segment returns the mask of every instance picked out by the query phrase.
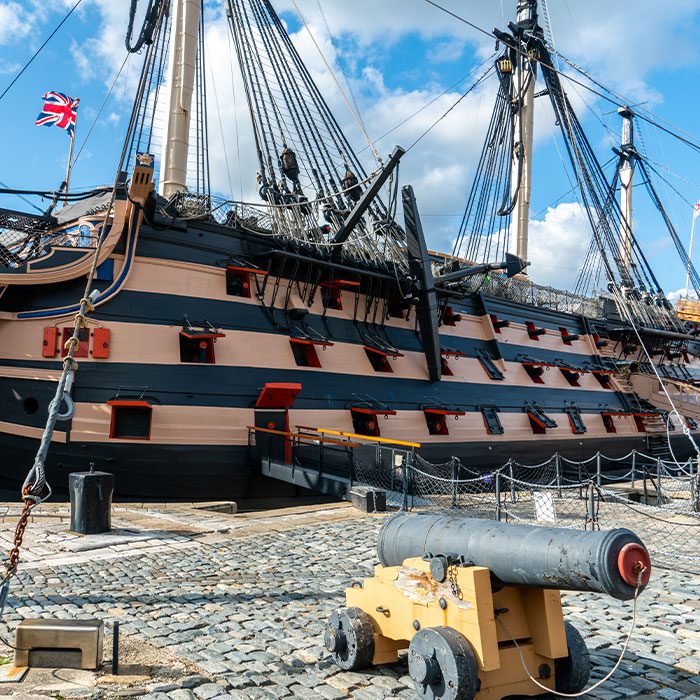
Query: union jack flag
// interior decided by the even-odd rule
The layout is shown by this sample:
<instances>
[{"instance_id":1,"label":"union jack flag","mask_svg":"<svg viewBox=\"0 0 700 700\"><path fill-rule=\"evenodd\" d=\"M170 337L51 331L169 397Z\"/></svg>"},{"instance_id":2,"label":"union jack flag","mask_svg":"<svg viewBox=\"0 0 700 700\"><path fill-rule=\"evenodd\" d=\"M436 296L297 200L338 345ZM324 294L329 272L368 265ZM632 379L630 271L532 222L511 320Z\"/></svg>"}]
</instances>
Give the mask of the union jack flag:
<instances>
[{"instance_id":1,"label":"union jack flag","mask_svg":"<svg viewBox=\"0 0 700 700\"><path fill-rule=\"evenodd\" d=\"M45 103L42 111L38 116L36 122L36 126L56 126L68 131L70 137L73 138L77 116L77 111L79 103L79 99L74 99L62 93L51 91L43 95Z\"/></svg>"}]
</instances>

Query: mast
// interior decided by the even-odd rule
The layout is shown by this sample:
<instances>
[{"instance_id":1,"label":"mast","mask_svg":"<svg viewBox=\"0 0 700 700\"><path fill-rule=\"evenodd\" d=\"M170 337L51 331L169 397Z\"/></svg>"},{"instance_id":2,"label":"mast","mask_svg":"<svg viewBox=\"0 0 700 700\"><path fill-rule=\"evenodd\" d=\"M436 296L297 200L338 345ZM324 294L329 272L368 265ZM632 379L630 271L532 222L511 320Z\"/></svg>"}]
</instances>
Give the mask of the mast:
<instances>
[{"instance_id":1,"label":"mast","mask_svg":"<svg viewBox=\"0 0 700 700\"><path fill-rule=\"evenodd\" d=\"M633 194L633 179L635 167L634 148L634 130L633 119L635 115L629 107L624 107L617 110L622 118L622 133L619 170L620 188L620 204L622 216L620 235L620 256L623 268L629 274L632 258Z\"/></svg>"},{"instance_id":2,"label":"mast","mask_svg":"<svg viewBox=\"0 0 700 700\"><path fill-rule=\"evenodd\" d=\"M169 198L174 194L186 190L191 110L194 89L201 10L201 0L172 0L172 32L170 50L168 83L170 87L166 133L164 145L159 190L164 197Z\"/></svg>"},{"instance_id":3,"label":"mast","mask_svg":"<svg viewBox=\"0 0 700 700\"><path fill-rule=\"evenodd\" d=\"M528 57L521 55L517 59L516 94L520 100L514 122L514 134L513 173L512 178L514 194L517 199L515 216L516 232L516 255L523 260L527 260L531 188L533 139L536 62ZM517 17L518 43L519 48L524 49L527 44L522 40L524 32L533 33L541 32L538 26L537 0L519 0Z\"/></svg>"}]
</instances>

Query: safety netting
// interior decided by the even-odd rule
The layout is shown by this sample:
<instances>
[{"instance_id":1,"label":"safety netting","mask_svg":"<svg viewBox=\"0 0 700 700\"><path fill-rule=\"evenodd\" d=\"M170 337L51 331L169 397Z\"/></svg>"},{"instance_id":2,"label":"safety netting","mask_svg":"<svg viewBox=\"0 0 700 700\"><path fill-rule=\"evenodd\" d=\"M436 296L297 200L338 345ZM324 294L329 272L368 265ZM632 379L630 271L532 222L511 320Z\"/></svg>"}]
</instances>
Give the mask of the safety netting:
<instances>
[{"instance_id":1,"label":"safety netting","mask_svg":"<svg viewBox=\"0 0 700 700\"><path fill-rule=\"evenodd\" d=\"M700 562L700 481L697 461L676 462L663 460L635 451L621 458L611 458L599 453L587 460L574 461L557 454L541 464L524 464L513 460L492 469L477 469L466 466L457 458L438 464L428 461L415 452L378 446L355 452L353 459L353 481L387 491L387 505L398 509L428 511L451 510L473 517L492 518L509 522L572 528L605 530L622 527L636 532L649 548L658 566L696 570Z\"/></svg>"}]
</instances>

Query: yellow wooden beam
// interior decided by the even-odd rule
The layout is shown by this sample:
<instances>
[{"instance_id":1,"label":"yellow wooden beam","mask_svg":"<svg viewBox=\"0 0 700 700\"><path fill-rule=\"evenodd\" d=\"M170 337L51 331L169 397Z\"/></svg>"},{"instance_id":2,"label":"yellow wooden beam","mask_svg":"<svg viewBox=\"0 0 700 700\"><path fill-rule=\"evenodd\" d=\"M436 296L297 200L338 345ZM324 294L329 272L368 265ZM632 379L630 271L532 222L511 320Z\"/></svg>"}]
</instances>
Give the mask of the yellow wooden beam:
<instances>
[{"instance_id":1,"label":"yellow wooden beam","mask_svg":"<svg viewBox=\"0 0 700 700\"><path fill-rule=\"evenodd\" d=\"M417 448L421 448L421 443L410 442L358 434L328 429L322 429L316 428L318 433L336 435L351 438L386 444Z\"/></svg>"}]
</instances>

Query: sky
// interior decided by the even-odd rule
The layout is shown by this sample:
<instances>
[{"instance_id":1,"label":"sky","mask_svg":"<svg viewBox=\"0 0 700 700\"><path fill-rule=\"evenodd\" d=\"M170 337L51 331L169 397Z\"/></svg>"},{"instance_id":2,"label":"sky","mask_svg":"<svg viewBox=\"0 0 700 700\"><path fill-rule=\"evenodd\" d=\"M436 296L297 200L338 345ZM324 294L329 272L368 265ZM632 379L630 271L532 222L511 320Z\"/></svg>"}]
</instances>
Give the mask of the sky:
<instances>
[{"instance_id":1,"label":"sky","mask_svg":"<svg viewBox=\"0 0 700 700\"><path fill-rule=\"evenodd\" d=\"M469 74L494 52L494 41L421 0L295 0L347 94L353 96L371 139L385 155L397 144L410 145L430 127L434 127L402 161L401 182L414 186L430 248L451 252L493 104L495 84L486 83L463 100L444 119L440 119L480 73ZM131 55L117 78L126 56L124 41L129 2L125 0L84 0L0 103L2 154L0 182L19 189L55 189L64 177L69 139L60 129L34 127L45 90L56 90L81 98L72 184L76 189L112 182L143 56ZM700 23L700 0L674 0L673 4L650 0L549 0L548 19L555 48L617 93L681 131L700 137L697 119L700 94L697 88L699 50L696 38ZM570 174L562 161L563 147L545 99L537 101L530 245L531 279L560 288L573 288L591 238L586 216L569 183ZM231 46L221 0L206 0L210 157L213 190L220 196L254 201L257 166L248 111L236 65L231 66ZM700 200L700 153L650 125L638 122L637 144L668 182L655 182L672 219L686 245L690 235L693 202ZM0 94L72 6L76 0L0 0ZM324 62L297 15L294 0L273 0L297 47L349 139L371 171L371 152ZM635 231L663 289L675 300L685 284L685 273L662 222L640 183L635 189ZM577 86L564 83L600 161L609 161L622 124L615 106ZM516 0L443 0L443 5L486 30L507 25L514 17ZM30 205L4 195L1 205L28 210ZM694 259L700 264L700 229Z\"/></svg>"}]
</instances>

